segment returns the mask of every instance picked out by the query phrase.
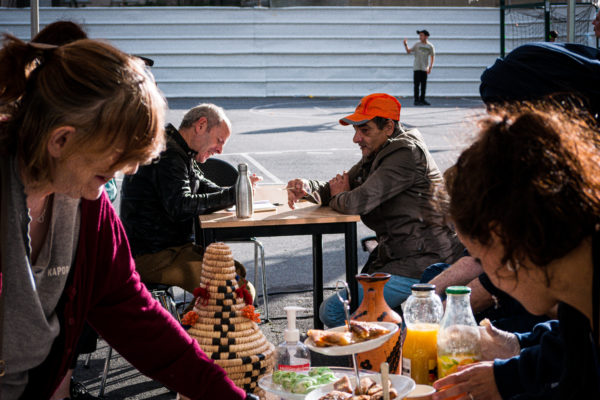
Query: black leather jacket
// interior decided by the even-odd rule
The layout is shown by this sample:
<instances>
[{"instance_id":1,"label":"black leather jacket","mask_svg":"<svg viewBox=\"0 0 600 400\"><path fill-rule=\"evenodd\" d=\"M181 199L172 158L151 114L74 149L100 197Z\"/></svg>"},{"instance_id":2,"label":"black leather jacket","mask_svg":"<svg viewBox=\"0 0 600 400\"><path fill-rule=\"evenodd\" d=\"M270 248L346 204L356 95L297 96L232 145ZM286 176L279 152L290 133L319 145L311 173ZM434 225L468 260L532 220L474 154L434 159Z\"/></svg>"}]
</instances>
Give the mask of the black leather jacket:
<instances>
[{"instance_id":1,"label":"black leather jacket","mask_svg":"<svg viewBox=\"0 0 600 400\"><path fill-rule=\"evenodd\" d=\"M120 216L125 227L134 256L156 252L174 246L181 246L194 240L194 218L200 215L235 205L235 187L222 188L204 177L194 158L198 153L190 149L184 139L170 123L166 128L167 138L167 148L161 155L159 161L139 168L136 174L126 176L123 181L121 196Z\"/></svg>"}]
</instances>

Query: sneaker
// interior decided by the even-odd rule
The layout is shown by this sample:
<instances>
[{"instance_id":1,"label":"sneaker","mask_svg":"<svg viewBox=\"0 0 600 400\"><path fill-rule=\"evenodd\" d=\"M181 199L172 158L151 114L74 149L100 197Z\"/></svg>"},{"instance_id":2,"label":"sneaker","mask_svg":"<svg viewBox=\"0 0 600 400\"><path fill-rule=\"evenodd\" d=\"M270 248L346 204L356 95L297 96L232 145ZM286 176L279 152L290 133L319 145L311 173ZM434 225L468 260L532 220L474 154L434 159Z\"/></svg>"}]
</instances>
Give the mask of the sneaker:
<instances>
[{"instance_id":1,"label":"sneaker","mask_svg":"<svg viewBox=\"0 0 600 400\"><path fill-rule=\"evenodd\" d=\"M420 100L416 100L415 102L414 100L414 105L417 106L424 105L423 102L419 101Z\"/></svg>"},{"instance_id":2,"label":"sneaker","mask_svg":"<svg viewBox=\"0 0 600 400\"><path fill-rule=\"evenodd\" d=\"M87 400L100 400L100 398L92 395L82 383L78 382L71 378L70 389L70 399Z\"/></svg>"},{"instance_id":3,"label":"sneaker","mask_svg":"<svg viewBox=\"0 0 600 400\"><path fill-rule=\"evenodd\" d=\"M425 100L424 100L420 102L422 104L420 105L430 106L431 104Z\"/></svg>"}]
</instances>

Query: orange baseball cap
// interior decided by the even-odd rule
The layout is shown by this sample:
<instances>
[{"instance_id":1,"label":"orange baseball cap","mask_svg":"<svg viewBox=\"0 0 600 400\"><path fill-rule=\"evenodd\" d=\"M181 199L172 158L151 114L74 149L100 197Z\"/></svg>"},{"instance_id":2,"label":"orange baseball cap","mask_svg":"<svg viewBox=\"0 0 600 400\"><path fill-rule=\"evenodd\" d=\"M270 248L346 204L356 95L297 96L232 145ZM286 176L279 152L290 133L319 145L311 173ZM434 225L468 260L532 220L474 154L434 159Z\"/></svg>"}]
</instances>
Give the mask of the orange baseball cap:
<instances>
[{"instance_id":1,"label":"orange baseball cap","mask_svg":"<svg viewBox=\"0 0 600 400\"><path fill-rule=\"evenodd\" d=\"M399 121L401 106L400 102L395 97L382 93L374 93L362 98L354 113L346 117L339 120L339 123L343 125L361 125L366 123L376 117L381 117Z\"/></svg>"}]
</instances>

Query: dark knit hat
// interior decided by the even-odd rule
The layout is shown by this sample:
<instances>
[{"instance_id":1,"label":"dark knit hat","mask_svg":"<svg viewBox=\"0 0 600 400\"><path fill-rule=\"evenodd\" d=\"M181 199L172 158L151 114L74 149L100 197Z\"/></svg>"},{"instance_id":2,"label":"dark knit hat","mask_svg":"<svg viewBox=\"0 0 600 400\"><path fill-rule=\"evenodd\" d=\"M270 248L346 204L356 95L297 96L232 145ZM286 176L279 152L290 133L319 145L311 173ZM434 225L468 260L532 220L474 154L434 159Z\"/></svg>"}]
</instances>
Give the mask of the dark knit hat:
<instances>
[{"instance_id":1,"label":"dark knit hat","mask_svg":"<svg viewBox=\"0 0 600 400\"><path fill-rule=\"evenodd\" d=\"M531 43L516 48L504 58L497 59L495 63L484 71L481 77L480 94L483 101L488 104L515 100L534 100L543 98L550 95L574 95L583 100L591 113L596 116L600 113L600 50L579 44L567 43Z\"/></svg>"}]
</instances>

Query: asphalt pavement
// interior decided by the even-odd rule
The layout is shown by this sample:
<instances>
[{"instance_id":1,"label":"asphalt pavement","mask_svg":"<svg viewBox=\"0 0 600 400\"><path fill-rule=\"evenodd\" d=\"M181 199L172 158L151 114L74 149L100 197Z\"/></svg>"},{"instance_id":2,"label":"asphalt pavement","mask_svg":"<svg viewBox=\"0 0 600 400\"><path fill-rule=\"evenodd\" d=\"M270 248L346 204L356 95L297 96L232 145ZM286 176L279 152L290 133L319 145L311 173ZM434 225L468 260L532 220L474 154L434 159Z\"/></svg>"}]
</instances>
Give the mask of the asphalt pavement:
<instances>
[{"instance_id":1,"label":"asphalt pavement","mask_svg":"<svg viewBox=\"0 0 600 400\"><path fill-rule=\"evenodd\" d=\"M352 141L353 128L341 126L337 120L353 112L360 98L281 98L207 99L170 99L167 120L177 127L187 109L204 102L211 102L224 107L232 123L232 135L223 153L217 157L236 165L241 162L247 163L251 172L262 176L265 183L283 183L298 177L327 180L350 167L360 159L360 151ZM298 327L304 334L312 325L312 242L310 237L290 237L262 238L266 256L269 303L271 321L259 325L269 341L276 344L282 340L286 322L283 308L287 305L298 305L306 308L298 320ZM482 102L477 98L430 98L431 106L412 106L412 99L399 99L402 105L400 122L406 127L420 130L439 168L443 171L453 164L461 150L472 138L476 130L476 121L485 111ZM113 352L105 393L105 399L174 399L176 395L160 384L144 376L119 355ZM323 244L325 297L333 293L336 281L345 277L344 235L323 235ZM99 340L98 349L91 357L88 369L84 366L87 356L81 355L74 377L86 385L92 394L98 394L107 346L103 340ZM249 280L254 280L253 244L231 243L233 256L246 266ZM320 365L346 365L348 359L315 357L314 362ZM358 239L372 235L372 231L359 222ZM359 269L368 258L358 244ZM183 300L183 291L176 291L176 297ZM260 313L263 298L258 298Z\"/></svg>"}]
</instances>

